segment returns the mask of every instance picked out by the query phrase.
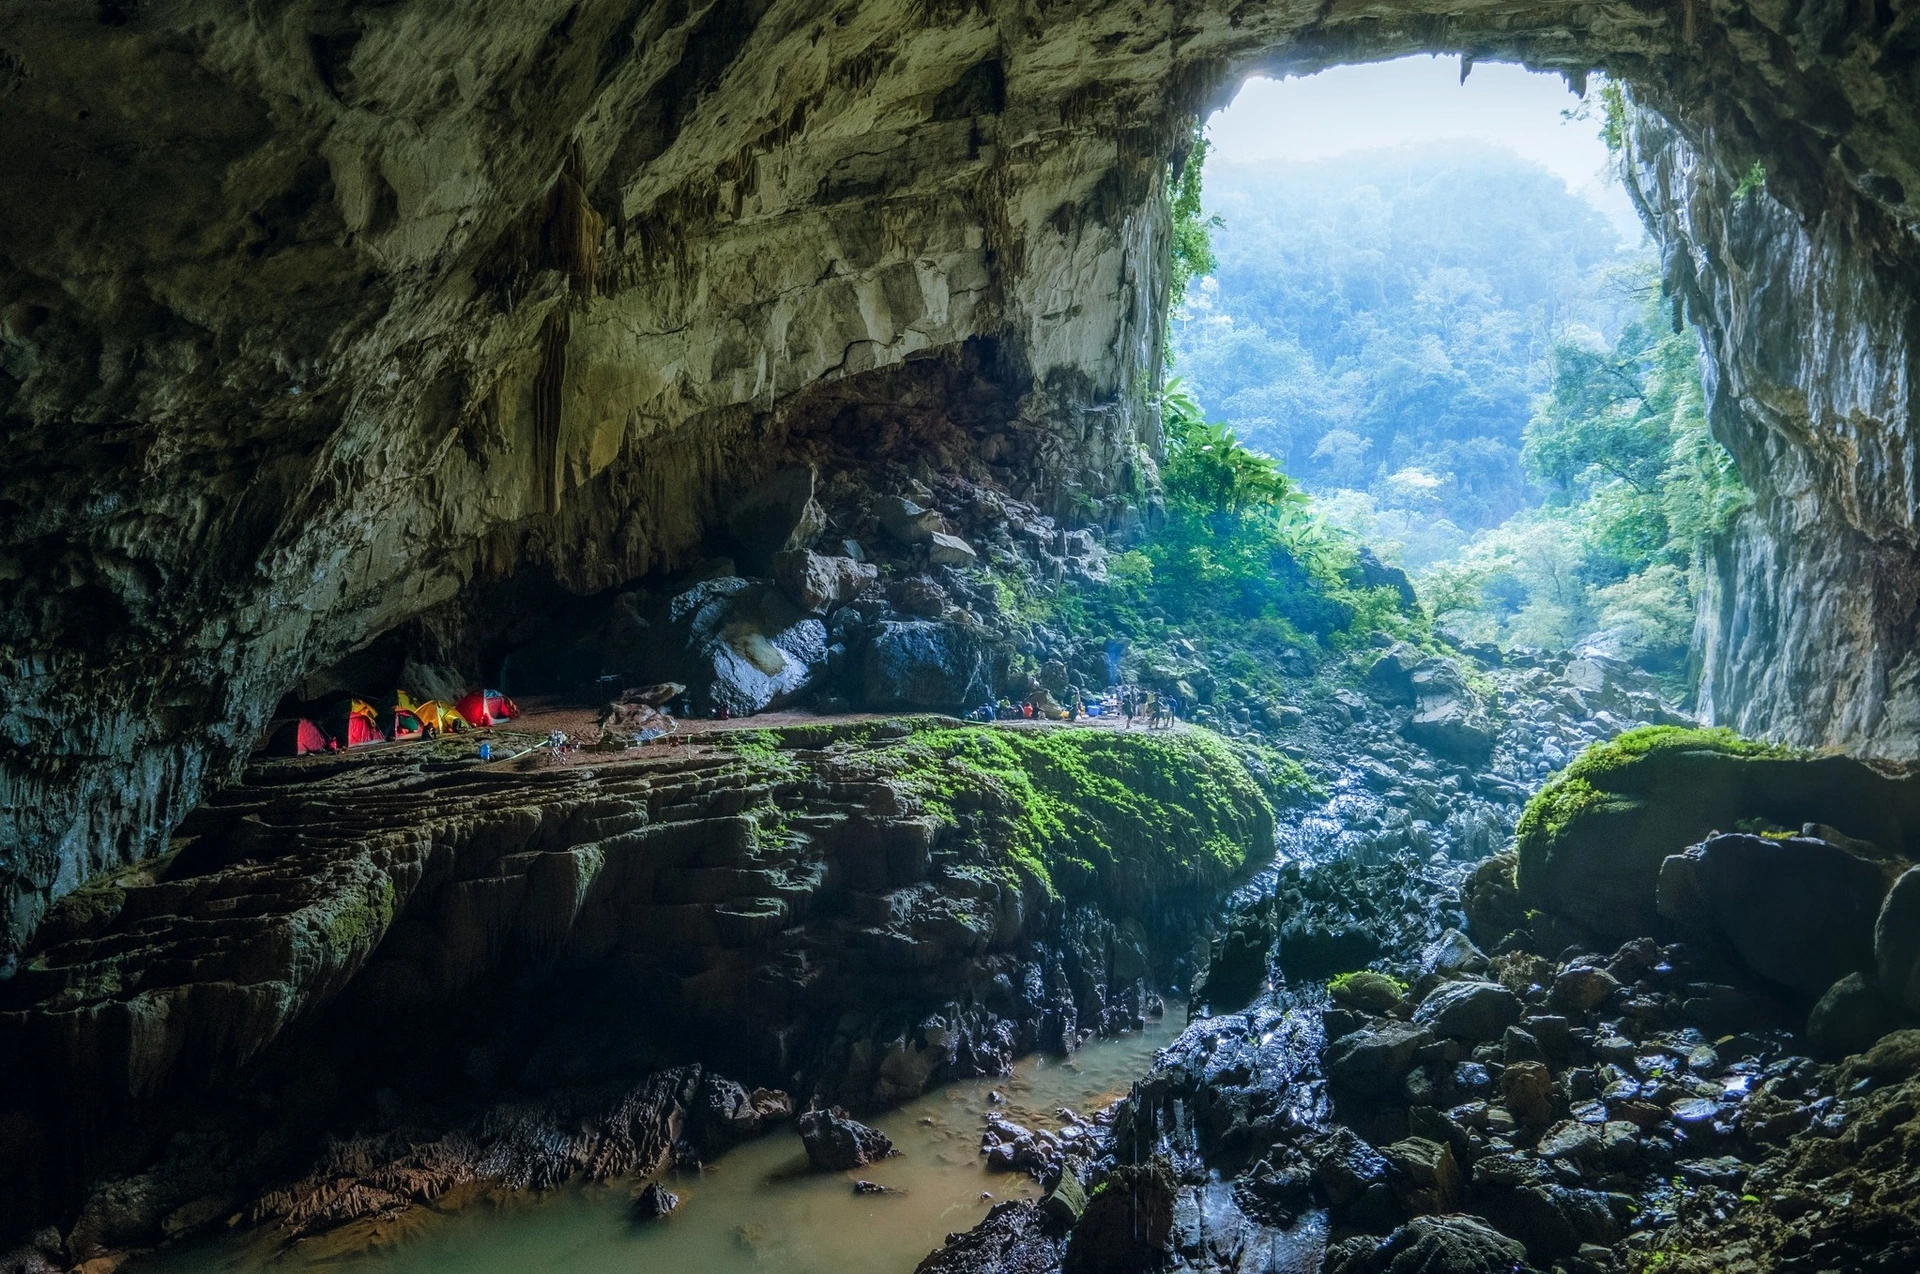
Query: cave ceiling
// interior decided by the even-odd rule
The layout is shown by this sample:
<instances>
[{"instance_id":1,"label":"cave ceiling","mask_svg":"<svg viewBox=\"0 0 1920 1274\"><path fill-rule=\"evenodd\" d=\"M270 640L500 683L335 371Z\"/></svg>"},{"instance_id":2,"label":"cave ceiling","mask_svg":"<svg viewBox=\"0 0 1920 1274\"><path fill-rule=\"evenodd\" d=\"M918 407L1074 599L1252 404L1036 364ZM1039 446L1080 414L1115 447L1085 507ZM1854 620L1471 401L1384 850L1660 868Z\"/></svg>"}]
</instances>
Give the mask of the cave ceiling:
<instances>
[{"instance_id":1,"label":"cave ceiling","mask_svg":"<svg viewBox=\"0 0 1920 1274\"><path fill-rule=\"evenodd\" d=\"M1431 50L1624 79L1652 113L1635 142L1671 285L1706 333L1718 428L1762 497L1719 563L1701 640L1707 700L1724 719L1798 737L1910 754L1915 483L1907 385L1920 129L1912 11L1883 3L1516 3L1512 0L1143 4L776 0L489 0L245 5L206 0L0 0L0 914L1 947L19 942L56 894L155 849L204 790L232 773L279 697L301 676L486 579L537 566L577 592L599 589L684 560L737 491L876 375L985 388L1012 482L1037 497L1104 496L1159 443L1144 399L1159 371L1167 224L1161 190L1197 115L1225 103L1242 78ZM1734 210L1728 191L1758 161L1769 174L1764 197Z\"/></svg>"}]
</instances>

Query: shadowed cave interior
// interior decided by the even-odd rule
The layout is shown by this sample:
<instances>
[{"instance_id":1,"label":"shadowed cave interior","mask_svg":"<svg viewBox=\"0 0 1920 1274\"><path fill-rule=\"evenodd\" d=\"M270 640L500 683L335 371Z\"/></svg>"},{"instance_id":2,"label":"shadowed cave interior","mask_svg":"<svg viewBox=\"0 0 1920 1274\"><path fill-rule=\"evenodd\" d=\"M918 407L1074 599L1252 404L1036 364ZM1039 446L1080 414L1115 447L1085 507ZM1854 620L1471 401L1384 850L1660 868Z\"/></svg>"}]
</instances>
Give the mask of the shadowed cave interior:
<instances>
[{"instance_id":1,"label":"shadowed cave interior","mask_svg":"<svg viewBox=\"0 0 1920 1274\"><path fill-rule=\"evenodd\" d=\"M397 1249L472 1205L597 1190L645 1227L686 1225L738 1146L786 1136L817 1172L887 1182L870 1120L954 1082L1026 1072L1160 1031L1124 1091L1087 1085L1085 1110L967 1110L988 1188L921 1270L1910 1270L1918 1265L1920 732L1912 360L1920 110L1912 16L1891 5L1410 1L1370 6L580 0L576 3L0 3L0 413L0 1264L22 1271L342 1260ZM1179 406L1166 353L1194 256L1197 125L1245 82L1418 53L1523 64L1598 102L1655 255L1661 331L1697 341L1701 418L1747 495L1689 559L1693 630L1669 664L1464 639L1406 573L1303 513L1295 483ZM280 755L299 718L343 741L356 696L389 732L399 691L442 705L494 688L514 709L431 737Z\"/></svg>"}]
</instances>

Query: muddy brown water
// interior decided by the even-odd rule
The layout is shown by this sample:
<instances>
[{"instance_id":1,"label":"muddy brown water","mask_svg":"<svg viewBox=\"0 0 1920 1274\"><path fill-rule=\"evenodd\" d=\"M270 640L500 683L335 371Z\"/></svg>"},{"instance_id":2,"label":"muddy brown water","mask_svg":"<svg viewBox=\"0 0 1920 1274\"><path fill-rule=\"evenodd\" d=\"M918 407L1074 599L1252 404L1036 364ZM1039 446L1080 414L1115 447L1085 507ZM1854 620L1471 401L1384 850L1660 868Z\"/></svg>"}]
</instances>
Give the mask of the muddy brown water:
<instances>
[{"instance_id":1,"label":"muddy brown water","mask_svg":"<svg viewBox=\"0 0 1920 1274\"><path fill-rule=\"evenodd\" d=\"M634 1181L570 1187L539 1193L469 1195L411 1213L398 1221L309 1240L275 1257L238 1240L199 1244L139 1264L140 1274L249 1274L266 1269L354 1274L526 1274L543 1270L576 1274L906 1274L951 1232L969 1229L999 1200L1038 1197L1039 1186L1026 1175L988 1172L978 1146L987 1113L994 1110L1026 1126L1059 1129L1058 1107L1090 1114L1119 1098L1150 1068L1152 1052L1176 1037L1185 1008L1173 1005L1164 1019L1115 1039L1092 1042L1067 1059L1035 1057L1019 1061L1012 1076L954 1082L872 1120L902 1152L896 1157L847 1173L809 1173L799 1138L789 1127L735 1149L699 1173L671 1173L660 1180L680 1197L680 1207L666 1220L636 1225L628 1216ZM852 1187L861 1178L905 1192L860 1196Z\"/></svg>"}]
</instances>

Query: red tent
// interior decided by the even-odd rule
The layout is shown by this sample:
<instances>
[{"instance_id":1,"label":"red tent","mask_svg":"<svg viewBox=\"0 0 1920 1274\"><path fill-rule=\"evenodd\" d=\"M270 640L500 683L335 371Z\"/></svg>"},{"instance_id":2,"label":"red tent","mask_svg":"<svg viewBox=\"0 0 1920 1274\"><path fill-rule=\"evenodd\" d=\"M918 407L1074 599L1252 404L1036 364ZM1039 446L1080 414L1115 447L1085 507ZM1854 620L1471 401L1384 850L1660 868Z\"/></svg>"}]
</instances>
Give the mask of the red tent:
<instances>
[{"instance_id":1,"label":"red tent","mask_svg":"<svg viewBox=\"0 0 1920 1274\"><path fill-rule=\"evenodd\" d=\"M326 735L315 722L304 718L285 723L273 732L266 749L271 756L300 756L329 751L333 745Z\"/></svg>"},{"instance_id":2,"label":"red tent","mask_svg":"<svg viewBox=\"0 0 1920 1274\"><path fill-rule=\"evenodd\" d=\"M455 709L469 725L478 727L491 725L511 720L520 714L514 702L496 690L476 689L461 697L454 705Z\"/></svg>"},{"instance_id":3,"label":"red tent","mask_svg":"<svg viewBox=\"0 0 1920 1274\"><path fill-rule=\"evenodd\" d=\"M386 741L378 728L376 710L366 702L354 698L350 703L347 714L345 746L350 747Z\"/></svg>"}]
</instances>

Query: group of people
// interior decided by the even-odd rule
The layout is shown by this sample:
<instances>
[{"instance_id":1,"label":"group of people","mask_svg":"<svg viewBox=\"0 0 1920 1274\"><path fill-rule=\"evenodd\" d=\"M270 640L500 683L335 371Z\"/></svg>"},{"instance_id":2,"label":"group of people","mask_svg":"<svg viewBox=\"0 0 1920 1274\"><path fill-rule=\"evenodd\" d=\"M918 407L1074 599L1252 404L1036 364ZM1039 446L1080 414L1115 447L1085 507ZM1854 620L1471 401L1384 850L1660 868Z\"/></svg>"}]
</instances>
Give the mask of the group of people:
<instances>
[{"instance_id":1,"label":"group of people","mask_svg":"<svg viewBox=\"0 0 1920 1274\"><path fill-rule=\"evenodd\" d=\"M1144 718L1147 729L1169 729L1177 719L1179 702L1176 696L1163 696L1153 691L1129 685L1115 688L1104 695L1090 699L1076 687L1068 687L1064 693L1064 704L1043 687L1018 703L1004 697L995 704L984 704L968 715L975 720L1049 720L1074 722L1086 717L1121 716L1124 729L1130 729L1136 718Z\"/></svg>"}]
</instances>

